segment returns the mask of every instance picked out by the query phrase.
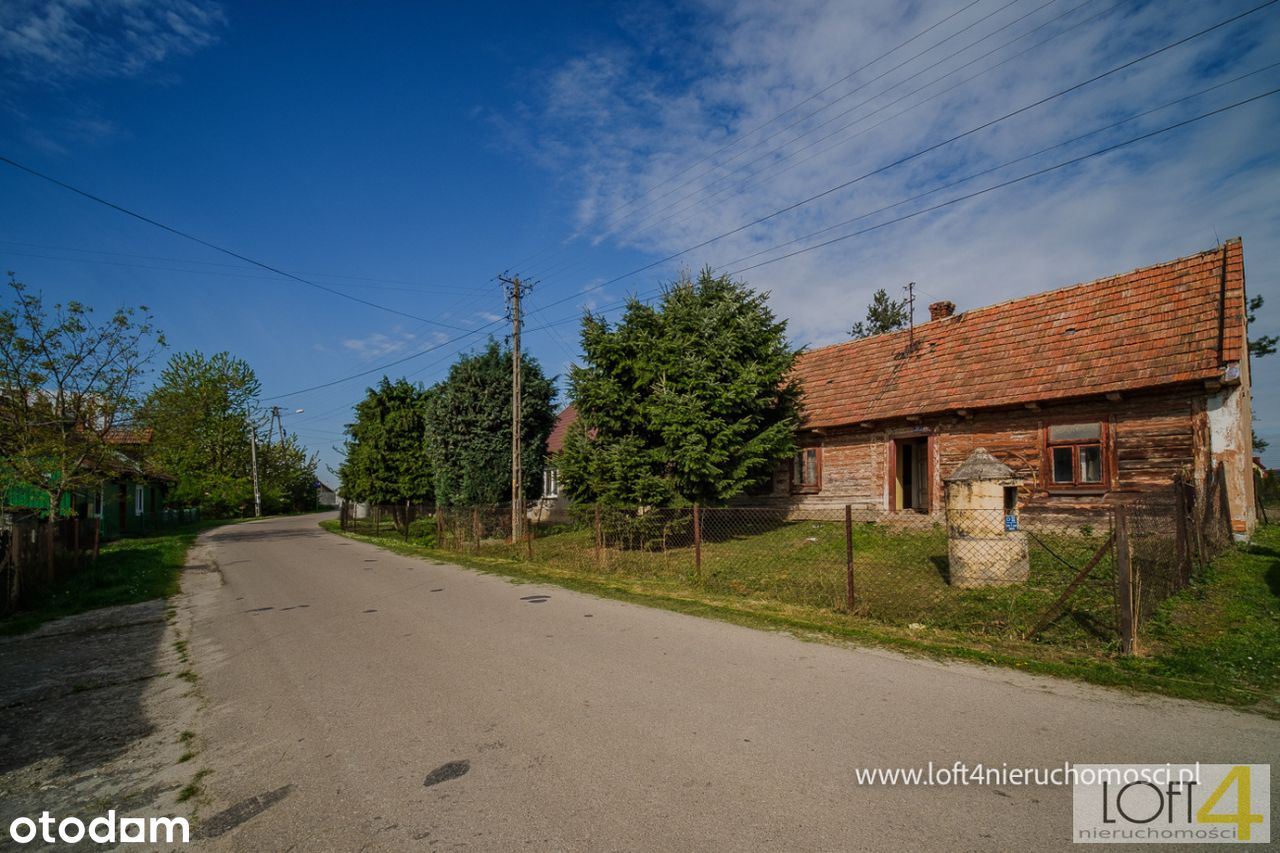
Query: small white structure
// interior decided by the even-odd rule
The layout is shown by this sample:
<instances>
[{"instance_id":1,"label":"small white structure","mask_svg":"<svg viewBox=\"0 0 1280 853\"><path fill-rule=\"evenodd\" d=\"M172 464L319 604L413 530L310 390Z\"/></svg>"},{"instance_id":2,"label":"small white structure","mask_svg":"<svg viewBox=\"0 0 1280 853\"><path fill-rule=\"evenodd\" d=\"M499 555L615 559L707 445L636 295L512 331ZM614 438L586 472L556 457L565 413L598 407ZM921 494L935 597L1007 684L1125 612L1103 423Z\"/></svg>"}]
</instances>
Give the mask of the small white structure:
<instances>
[{"instance_id":1,"label":"small white structure","mask_svg":"<svg viewBox=\"0 0 1280 853\"><path fill-rule=\"evenodd\" d=\"M951 585L961 588L1004 586L1025 582L1029 573L1029 560L1026 535L1020 528L1017 499L1018 489L1022 482L1009 467L995 458L984 448L977 448L944 481L948 532L949 578Z\"/></svg>"}]
</instances>

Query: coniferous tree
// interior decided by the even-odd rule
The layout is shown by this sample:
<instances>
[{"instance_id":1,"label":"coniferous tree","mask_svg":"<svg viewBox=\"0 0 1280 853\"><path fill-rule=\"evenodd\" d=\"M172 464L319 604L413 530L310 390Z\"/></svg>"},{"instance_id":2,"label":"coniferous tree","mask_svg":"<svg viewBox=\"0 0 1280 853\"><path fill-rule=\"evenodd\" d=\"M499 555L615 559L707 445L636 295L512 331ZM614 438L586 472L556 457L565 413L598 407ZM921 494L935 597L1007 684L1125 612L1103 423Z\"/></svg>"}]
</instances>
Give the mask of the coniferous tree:
<instances>
[{"instance_id":1,"label":"coniferous tree","mask_svg":"<svg viewBox=\"0 0 1280 853\"><path fill-rule=\"evenodd\" d=\"M432 389L426 412L427 444L433 468L436 503L446 506L468 506L510 502L511 493L512 351L491 341L483 351L464 356L451 367L448 377ZM554 387L534 358L522 358L522 466L526 499L540 495L547 438L554 423Z\"/></svg>"},{"instance_id":2,"label":"coniferous tree","mask_svg":"<svg viewBox=\"0 0 1280 853\"><path fill-rule=\"evenodd\" d=\"M429 502L433 499L434 481L426 437L426 415L430 392L403 379L392 382L384 376L378 387L368 389L365 398L356 405L354 422L347 425L346 456L338 471L343 496L352 500L398 506ZM397 523L405 520L397 514Z\"/></svg>"},{"instance_id":3,"label":"coniferous tree","mask_svg":"<svg viewBox=\"0 0 1280 853\"><path fill-rule=\"evenodd\" d=\"M850 333L853 338L859 339L903 329L910 318L906 300L894 300L889 297L885 289L881 288L876 291L867 309L865 320L854 323Z\"/></svg>"},{"instance_id":4,"label":"coniferous tree","mask_svg":"<svg viewBox=\"0 0 1280 853\"><path fill-rule=\"evenodd\" d=\"M796 353L787 343L785 327L768 309L765 296L726 276L715 277L705 268L695 282L684 276L665 291L657 308L633 299L616 327L589 313L583 320L582 340L586 363L571 370L571 388L580 417L568 435L558 462L565 486L574 499L624 506L723 502L767 481L777 462L793 453L800 390L790 376Z\"/></svg>"}]
</instances>

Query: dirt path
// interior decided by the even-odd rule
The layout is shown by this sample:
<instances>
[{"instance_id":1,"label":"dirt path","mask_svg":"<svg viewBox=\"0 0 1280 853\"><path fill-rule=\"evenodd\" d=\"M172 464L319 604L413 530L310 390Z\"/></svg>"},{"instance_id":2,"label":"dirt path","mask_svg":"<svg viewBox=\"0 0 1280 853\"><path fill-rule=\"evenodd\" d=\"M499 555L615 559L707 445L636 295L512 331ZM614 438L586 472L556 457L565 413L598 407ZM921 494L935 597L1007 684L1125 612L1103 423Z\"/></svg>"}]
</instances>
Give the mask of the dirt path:
<instances>
[{"instance_id":1,"label":"dirt path","mask_svg":"<svg viewBox=\"0 0 1280 853\"><path fill-rule=\"evenodd\" d=\"M30 634L0 639L0 849L41 850L67 846L36 841L18 847L9 837L9 823L19 815L37 819L46 811L56 818L77 817L85 823L114 809L119 817L193 816L190 786L200 769L200 741L194 734L201 697L189 665L185 639L189 636L190 612L186 593L168 601L158 600L98 610L48 623ZM203 565L189 567L183 586L217 581L216 574Z\"/></svg>"}]
</instances>

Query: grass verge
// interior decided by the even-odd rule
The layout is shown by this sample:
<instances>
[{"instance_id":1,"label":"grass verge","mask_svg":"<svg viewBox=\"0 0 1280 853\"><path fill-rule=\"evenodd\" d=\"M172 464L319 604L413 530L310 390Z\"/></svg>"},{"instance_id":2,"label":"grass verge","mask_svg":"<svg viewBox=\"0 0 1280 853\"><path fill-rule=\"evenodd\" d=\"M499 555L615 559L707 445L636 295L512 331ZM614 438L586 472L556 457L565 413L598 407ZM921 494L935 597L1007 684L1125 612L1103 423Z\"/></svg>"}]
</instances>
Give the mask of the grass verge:
<instances>
[{"instance_id":1,"label":"grass verge","mask_svg":"<svg viewBox=\"0 0 1280 853\"><path fill-rule=\"evenodd\" d=\"M1228 551L1205 577L1163 604L1148 628L1146 654L1130 657L930 627L913 630L839 612L831 608L790 604L762 597L718 594L673 577L638 577L596 573L562 565L458 554L406 543L389 533L381 538L342 532L337 521L324 521L322 528L405 555L424 557L521 580L551 583L589 593L763 629L784 630L807 639L852 642L944 659L955 659L1186 699L1216 702L1280 718L1280 526L1261 527L1252 544Z\"/></svg>"},{"instance_id":2,"label":"grass verge","mask_svg":"<svg viewBox=\"0 0 1280 853\"><path fill-rule=\"evenodd\" d=\"M0 621L0 635L13 635L27 632L49 621L103 607L129 604L170 596L178 591L179 578L188 550L202 531L228 523L224 521L202 521L145 536L127 538L103 543L97 563L90 563L55 586L34 592L25 608Z\"/></svg>"}]
</instances>

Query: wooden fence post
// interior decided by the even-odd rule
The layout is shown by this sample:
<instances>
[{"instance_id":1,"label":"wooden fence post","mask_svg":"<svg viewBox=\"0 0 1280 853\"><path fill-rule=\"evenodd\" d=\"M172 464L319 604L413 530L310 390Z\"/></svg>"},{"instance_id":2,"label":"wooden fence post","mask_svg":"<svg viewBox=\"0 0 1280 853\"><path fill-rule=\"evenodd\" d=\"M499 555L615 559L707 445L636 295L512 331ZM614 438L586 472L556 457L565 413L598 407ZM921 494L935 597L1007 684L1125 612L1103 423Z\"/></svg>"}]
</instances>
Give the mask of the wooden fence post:
<instances>
[{"instance_id":1,"label":"wooden fence post","mask_svg":"<svg viewBox=\"0 0 1280 853\"><path fill-rule=\"evenodd\" d=\"M56 579L55 560L55 517L52 509L50 515L46 522L46 529L45 544L47 551L47 581L51 584L55 583Z\"/></svg>"},{"instance_id":2,"label":"wooden fence post","mask_svg":"<svg viewBox=\"0 0 1280 853\"><path fill-rule=\"evenodd\" d=\"M1187 519L1188 509L1186 495L1186 486L1183 478L1180 474L1174 481L1174 501L1176 544L1176 557L1178 565L1179 580L1178 589L1184 587L1189 583L1191 576L1191 558Z\"/></svg>"},{"instance_id":3,"label":"wooden fence post","mask_svg":"<svg viewBox=\"0 0 1280 853\"><path fill-rule=\"evenodd\" d=\"M695 572L698 579L702 579L702 560L701 513L699 504L696 501L693 505L692 517L693 521L693 535L695 555Z\"/></svg>"},{"instance_id":4,"label":"wooden fence post","mask_svg":"<svg viewBox=\"0 0 1280 853\"><path fill-rule=\"evenodd\" d=\"M1135 653L1138 616L1136 611L1135 588L1129 538L1128 512L1125 506L1117 506L1115 512L1115 535L1117 586L1119 621L1119 637L1122 653L1130 655Z\"/></svg>"},{"instance_id":5,"label":"wooden fence post","mask_svg":"<svg viewBox=\"0 0 1280 853\"><path fill-rule=\"evenodd\" d=\"M850 613L854 612L856 604L856 596L854 570L854 560L852 526L852 510L850 504L846 504L844 521L845 531L846 571L846 610Z\"/></svg>"},{"instance_id":6,"label":"wooden fence post","mask_svg":"<svg viewBox=\"0 0 1280 853\"><path fill-rule=\"evenodd\" d=\"M10 596L10 604L16 608L22 592L22 573L23 567L22 542L25 532L19 524L15 522L11 530L10 543L10 557L13 575Z\"/></svg>"},{"instance_id":7,"label":"wooden fence post","mask_svg":"<svg viewBox=\"0 0 1280 853\"><path fill-rule=\"evenodd\" d=\"M472 512L472 528L474 544L474 553L478 554L480 550L481 528L480 529L479 508L474 506Z\"/></svg>"},{"instance_id":8,"label":"wooden fence post","mask_svg":"<svg viewBox=\"0 0 1280 853\"><path fill-rule=\"evenodd\" d=\"M593 538L595 560L598 566L601 561L602 539L600 506L597 501L594 507L594 516L593 527L594 539Z\"/></svg>"}]
</instances>

